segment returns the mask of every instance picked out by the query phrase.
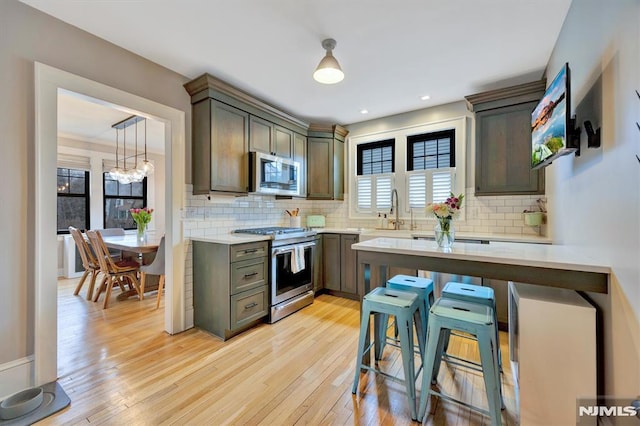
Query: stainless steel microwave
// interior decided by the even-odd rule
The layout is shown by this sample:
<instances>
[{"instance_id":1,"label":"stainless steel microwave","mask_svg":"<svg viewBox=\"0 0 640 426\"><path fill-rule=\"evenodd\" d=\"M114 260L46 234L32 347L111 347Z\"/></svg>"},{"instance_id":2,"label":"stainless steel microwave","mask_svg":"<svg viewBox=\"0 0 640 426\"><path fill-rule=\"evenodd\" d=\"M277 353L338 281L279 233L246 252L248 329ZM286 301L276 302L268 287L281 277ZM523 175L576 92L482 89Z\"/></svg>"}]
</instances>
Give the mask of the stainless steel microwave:
<instances>
[{"instance_id":1,"label":"stainless steel microwave","mask_svg":"<svg viewBox=\"0 0 640 426\"><path fill-rule=\"evenodd\" d=\"M300 196L300 163L288 158L285 158L258 152L250 152L249 155L250 186L249 191L255 193L275 195Z\"/></svg>"}]
</instances>

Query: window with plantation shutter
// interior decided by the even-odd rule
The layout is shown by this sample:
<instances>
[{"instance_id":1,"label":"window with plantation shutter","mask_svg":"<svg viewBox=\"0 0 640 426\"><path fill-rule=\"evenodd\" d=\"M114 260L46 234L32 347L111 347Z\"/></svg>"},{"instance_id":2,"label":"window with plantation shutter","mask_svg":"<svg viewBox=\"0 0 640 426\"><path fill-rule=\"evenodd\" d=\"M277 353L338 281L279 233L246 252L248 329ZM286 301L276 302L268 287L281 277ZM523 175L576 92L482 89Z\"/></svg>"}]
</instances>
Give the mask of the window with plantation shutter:
<instances>
[{"instance_id":1,"label":"window with plantation shutter","mask_svg":"<svg viewBox=\"0 0 640 426\"><path fill-rule=\"evenodd\" d=\"M408 208L423 208L429 203L445 201L454 188L455 156L455 130L446 130L442 131L407 136L407 180Z\"/></svg>"},{"instance_id":2,"label":"window with plantation shutter","mask_svg":"<svg viewBox=\"0 0 640 426\"><path fill-rule=\"evenodd\" d=\"M357 182L356 187L357 211L362 212L372 212L389 209L391 205L390 199L393 186L394 158L395 139L391 139L380 141L360 144L357 149Z\"/></svg>"},{"instance_id":3,"label":"window with plantation shutter","mask_svg":"<svg viewBox=\"0 0 640 426\"><path fill-rule=\"evenodd\" d=\"M426 215L424 209L430 203L445 201L452 192L457 194L465 192L465 169L466 147L470 117L462 116L438 121L391 129L392 123L381 125L364 125L362 134L353 135L347 140L349 218L375 221L378 213L389 213L391 208L391 191L397 190L399 206L399 219L407 223L412 217L416 220L433 220L433 215ZM369 128L371 133L364 133Z\"/></svg>"},{"instance_id":4,"label":"window with plantation shutter","mask_svg":"<svg viewBox=\"0 0 640 426\"><path fill-rule=\"evenodd\" d=\"M393 175L388 174L382 175L357 176L357 210L360 212L376 212L382 210L388 210L391 206L391 192L393 188Z\"/></svg>"},{"instance_id":5,"label":"window with plantation shutter","mask_svg":"<svg viewBox=\"0 0 640 426\"><path fill-rule=\"evenodd\" d=\"M440 169L408 172L407 179L408 208L424 208L427 204L445 201L450 195L454 188L454 180L455 168L444 168Z\"/></svg>"}]
</instances>

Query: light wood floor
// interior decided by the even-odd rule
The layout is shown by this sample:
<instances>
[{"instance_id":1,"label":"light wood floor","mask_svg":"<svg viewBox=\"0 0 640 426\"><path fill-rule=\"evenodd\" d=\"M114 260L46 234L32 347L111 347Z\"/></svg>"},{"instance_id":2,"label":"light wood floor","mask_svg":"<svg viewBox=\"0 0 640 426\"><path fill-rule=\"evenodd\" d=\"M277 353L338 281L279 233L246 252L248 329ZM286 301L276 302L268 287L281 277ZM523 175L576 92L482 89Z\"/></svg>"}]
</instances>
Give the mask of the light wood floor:
<instances>
[{"instance_id":1,"label":"light wood floor","mask_svg":"<svg viewBox=\"0 0 640 426\"><path fill-rule=\"evenodd\" d=\"M85 301L86 289L78 296L71 295L77 280L59 280L58 357L59 382L72 400L71 406L38 424L197 425L231 424L264 425L324 424L403 425L418 424L411 421L408 402L402 385L369 373L361 376L360 393L356 398L351 392L359 327L358 302L325 295L319 296L312 305L272 325L263 324L226 342L195 329L173 336L163 333L163 306L157 311L153 295L140 302L136 300L116 301L116 290L108 310L102 310L101 304ZM487 407L480 374L458 368L443 366L438 380L443 389L477 405ZM488 418L460 406L432 398L423 424L444 425L489 424ZM514 394L509 366L506 335L501 333L505 372L503 376L506 408L502 415L504 425L516 424ZM465 356L477 356L474 342L453 337L450 348ZM397 349L389 348L381 365L396 373L402 371Z\"/></svg>"}]
</instances>

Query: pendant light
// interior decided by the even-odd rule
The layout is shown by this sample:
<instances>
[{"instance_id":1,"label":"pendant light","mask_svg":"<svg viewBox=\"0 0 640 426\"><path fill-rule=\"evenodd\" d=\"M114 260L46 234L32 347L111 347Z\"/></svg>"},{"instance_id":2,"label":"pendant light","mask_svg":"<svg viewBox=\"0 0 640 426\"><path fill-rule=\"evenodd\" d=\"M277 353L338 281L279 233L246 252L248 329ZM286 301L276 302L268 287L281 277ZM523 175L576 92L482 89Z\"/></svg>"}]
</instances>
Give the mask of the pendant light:
<instances>
[{"instance_id":1,"label":"pendant light","mask_svg":"<svg viewBox=\"0 0 640 426\"><path fill-rule=\"evenodd\" d=\"M336 41L333 39L326 39L322 41L322 47L326 50L326 54L317 67L313 75L314 79L319 82L325 84L334 84L343 80L344 74L338 62L333 55L332 51L336 46Z\"/></svg>"},{"instance_id":2,"label":"pendant light","mask_svg":"<svg viewBox=\"0 0 640 426\"><path fill-rule=\"evenodd\" d=\"M147 121L145 118L144 125L144 160L138 163L137 169L141 172L146 176L151 175L154 171L154 166L147 158Z\"/></svg>"},{"instance_id":3,"label":"pendant light","mask_svg":"<svg viewBox=\"0 0 640 426\"><path fill-rule=\"evenodd\" d=\"M138 116L132 116L111 126L116 129L116 163L115 167L111 169L109 173L112 179L116 180L122 184L128 184L134 182L141 182L147 176L153 172L153 165L146 160L146 119ZM145 161L139 164L147 163L152 167L148 168L138 167L136 165L139 156L138 151L138 122L145 119ZM135 124L135 137L134 154L127 157L126 142L126 128ZM119 130L123 130L123 164L121 169L119 162ZM133 158L131 169L127 169L127 158Z\"/></svg>"}]
</instances>

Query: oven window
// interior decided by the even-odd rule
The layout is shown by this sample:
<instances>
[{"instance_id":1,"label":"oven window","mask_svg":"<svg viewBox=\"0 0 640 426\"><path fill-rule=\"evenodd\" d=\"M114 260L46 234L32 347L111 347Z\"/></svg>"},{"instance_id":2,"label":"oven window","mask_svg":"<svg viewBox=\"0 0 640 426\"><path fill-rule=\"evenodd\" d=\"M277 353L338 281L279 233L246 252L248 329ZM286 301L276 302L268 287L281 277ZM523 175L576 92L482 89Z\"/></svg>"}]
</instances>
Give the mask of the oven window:
<instances>
[{"instance_id":1,"label":"oven window","mask_svg":"<svg viewBox=\"0 0 640 426\"><path fill-rule=\"evenodd\" d=\"M312 282L311 269L312 261L311 248L306 248L304 252L305 264L305 268L297 273L294 274L291 269L291 252L287 252L277 255L275 264L276 272L275 276L276 278L275 283L276 295L280 295Z\"/></svg>"}]
</instances>

